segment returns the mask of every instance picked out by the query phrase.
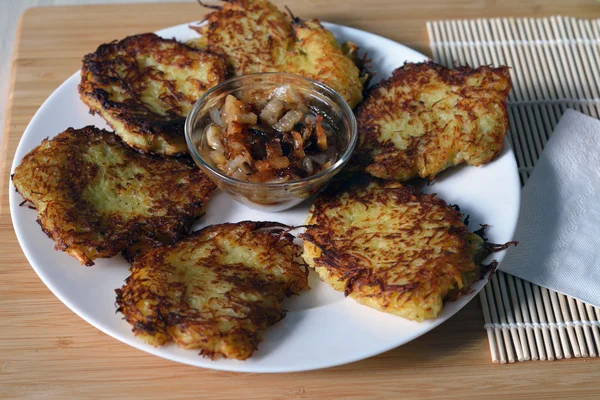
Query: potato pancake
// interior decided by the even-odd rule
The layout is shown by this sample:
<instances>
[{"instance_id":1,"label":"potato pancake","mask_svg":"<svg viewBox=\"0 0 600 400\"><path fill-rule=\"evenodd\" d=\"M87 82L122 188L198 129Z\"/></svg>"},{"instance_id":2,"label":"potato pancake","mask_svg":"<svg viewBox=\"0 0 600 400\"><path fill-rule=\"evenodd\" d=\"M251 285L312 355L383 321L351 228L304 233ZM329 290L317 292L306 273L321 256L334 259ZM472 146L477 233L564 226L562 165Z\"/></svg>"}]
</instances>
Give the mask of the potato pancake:
<instances>
[{"instance_id":1,"label":"potato pancake","mask_svg":"<svg viewBox=\"0 0 600 400\"><path fill-rule=\"evenodd\" d=\"M202 215L202 208L214 186L210 180L189 160L148 155L135 151L123 143L114 133L89 126L81 129L70 128L51 139L47 139L24 157L12 176L13 183L20 194L35 206L42 229L56 244L55 248L66 252L76 258L83 264L91 266L94 259L114 256L124 250L131 258L148 247L162 243L170 243L188 233L191 223Z\"/></svg>"},{"instance_id":2,"label":"potato pancake","mask_svg":"<svg viewBox=\"0 0 600 400\"><path fill-rule=\"evenodd\" d=\"M199 27L192 27L203 36L189 42L190 46L208 50L223 55L236 76L262 72L284 72L293 73L317 80L329 86L339 93L353 109L362 99L363 87L368 77L357 57L357 46L350 42L340 45L329 31L322 27L318 20L302 21L279 11L276 6L265 0L232 0L227 2L218 10L207 15L205 24Z\"/></svg>"},{"instance_id":3,"label":"potato pancake","mask_svg":"<svg viewBox=\"0 0 600 400\"><path fill-rule=\"evenodd\" d=\"M408 63L394 71L391 78L383 81L371 90L357 110L359 141L356 160L365 166L367 173L379 178L400 181L407 181L417 177L432 179L445 169L465 162L477 166L492 161L502 152L504 136L508 128L506 101L511 85L508 67L491 68L487 66L476 68L462 67L452 70L431 62L414 64Z\"/></svg>"},{"instance_id":4,"label":"potato pancake","mask_svg":"<svg viewBox=\"0 0 600 400\"><path fill-rule=\"evenodd\" d=\"M396 182L367 181L336 188L331 188L318 196L310 211L306 231L301 236L304 241L304 258L308 265L315 268L323 281L364 305L409 319L418 321L435 318L441 311L444 301L455 298L467 291L472 283L480 278L485 269L479 265L488 252L484 239L468 230L464 223L462 214L434 195L418 193L415 188L405 187Z\"/></svg>"},{"instance_id":5,"label":"potato pancake","mask_svg":"<svg viewBox=\"0 0 600 400\"><path fill-rule=\"evenodd\" d=\"M191 48L174 40L163 39L154 34L149 33L130 37L120 41L102 45L95 52L84 56L79 89L81 99L89 106L92 113L99 113L115 131L128 145L142 151L166 155L175 155L188 153L184 137L184 122L193 105L208 89L225 80L227 68L222 57L208 52Z\"/></svg>"},{"instance_id":6,"label":"potato pancake","mask_svg":"<svg viewBox=\"0 0 600 400\"><path fill-rule=\"evenodd\" d=\"M296 260L300 252L291 235L284 232L288 228L278 223L245 221L240 223L209 226L172 245L155 248L135 261L124 286L116 291L119 310L133 327L133 332L148 343L157 346L173 341L180 347L187 349L200 349L200 354L212 358L218 355L243 360L251 356L256 349L266 328L286 317L281 305L284 298L308 288L307 274Z\"/></svg>"}]
</instances>

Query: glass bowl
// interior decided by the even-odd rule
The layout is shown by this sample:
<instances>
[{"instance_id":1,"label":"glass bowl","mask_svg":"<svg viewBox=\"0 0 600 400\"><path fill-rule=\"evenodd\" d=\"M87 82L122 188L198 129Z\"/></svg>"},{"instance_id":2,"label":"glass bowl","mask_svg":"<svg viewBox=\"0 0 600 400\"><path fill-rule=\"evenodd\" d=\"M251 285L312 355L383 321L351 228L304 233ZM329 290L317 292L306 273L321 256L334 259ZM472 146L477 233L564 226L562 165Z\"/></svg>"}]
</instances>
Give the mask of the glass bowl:
<instances>
[{"instance_id":1,"label":"glass bowl","mask_svg":"<svg viewBox=\"0 0 600 400\"><path fill-rule=\"evenodd\" d=\"M349 160L357 141L357 129L355 117L351 109L339 94L327 86L314 80L288 73L260 73L233 78L210 89L194 105L185 123L185 137L191 156L202 171L223 191L232 196L235 200L252 208L272 212L280 211L293 207L317 192L340 171ZM312 112L323 116L327 120L335 135L340 148L339 157L333 165L314 175L303 179L281 183L274 182L268 183L253 182L237 179L226 175L207 158L203 157L199 149L205 134L205 127L211 123L209 112L211 107L221 105L229 94L242 99L248 95L268 97L276 88L288 84L304 98Z\"/></svg>"}]
</instances>

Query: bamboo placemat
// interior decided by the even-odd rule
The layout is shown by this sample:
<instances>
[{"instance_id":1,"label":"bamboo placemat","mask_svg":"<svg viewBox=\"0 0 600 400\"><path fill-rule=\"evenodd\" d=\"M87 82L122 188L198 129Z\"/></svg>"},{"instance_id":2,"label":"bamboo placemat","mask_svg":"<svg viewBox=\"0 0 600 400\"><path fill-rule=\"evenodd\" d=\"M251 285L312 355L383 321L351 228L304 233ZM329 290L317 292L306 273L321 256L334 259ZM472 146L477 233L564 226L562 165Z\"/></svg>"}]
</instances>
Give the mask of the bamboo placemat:
<instances>
[{"instance_id":1,"label":"bamboo placemat","mask_svg":"<svg viewBox=\"0 0 600 400\"><path fill-rule=\"evenodd\" d=\"M556 125L567 107L596 118L600 117L600 20L587 20L564 17L516 19L512 18L439 21L427 23L433 58L443 65L510 65L513 88L507 102L510 125L509 136L518 164L521 183L525 183ZM573 298L538 286L499 271L480 294L492 360L500 363L531 360L550 360L575 357L597 357L600 351L600 310Z\"/></svg>"}]
</instances>

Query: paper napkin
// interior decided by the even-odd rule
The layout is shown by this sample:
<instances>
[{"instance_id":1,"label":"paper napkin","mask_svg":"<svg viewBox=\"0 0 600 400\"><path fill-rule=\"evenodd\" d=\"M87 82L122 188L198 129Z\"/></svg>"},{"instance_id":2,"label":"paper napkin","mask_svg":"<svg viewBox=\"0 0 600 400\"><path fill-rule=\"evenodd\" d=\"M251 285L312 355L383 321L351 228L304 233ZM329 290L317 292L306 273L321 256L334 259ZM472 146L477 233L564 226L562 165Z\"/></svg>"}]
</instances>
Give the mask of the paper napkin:
<instances>
[{"instance_id":1,"label":"paper napkin","mask_svg":"<svg viewBox=\"0 0 600 400\"><path fill-rule=\"evenodd\" d=\"M600 308L600 121L572 110L567 110L556 127L522 192L520 215L515 237L519 244L516 248L510 248L499 269L528 281L573 297Z\"/></svg>"}]
</instances>

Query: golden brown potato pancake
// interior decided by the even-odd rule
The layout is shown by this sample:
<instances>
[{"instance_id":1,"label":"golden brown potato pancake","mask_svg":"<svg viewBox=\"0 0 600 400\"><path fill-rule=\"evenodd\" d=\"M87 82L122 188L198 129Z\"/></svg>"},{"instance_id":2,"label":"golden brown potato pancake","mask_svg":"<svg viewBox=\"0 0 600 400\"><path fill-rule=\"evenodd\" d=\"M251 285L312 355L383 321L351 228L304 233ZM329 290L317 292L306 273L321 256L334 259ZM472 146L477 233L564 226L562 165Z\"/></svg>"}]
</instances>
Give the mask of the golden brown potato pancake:
<instances>
[{"instance_id":1,"label":"golden brown potato pancake","mask_svg":"<svg viewBox=\"0 0 600 400\"><path fill-rule=\"evenodd\" d=\"M453 70L431 62L414 64L408 63L395 70L390 78L381 82L367 95L357 111L359 138L356 160L366 166L366 172L378 178L405 181L418 177L432 179L445 169L465 162L477 166L491 161L499 155L503 147L504 136L508 128L506 101L511 85L508 67L491 68L486 65L478 68L460 67Z\"/></svg>"},{"instance_id":2,"label":"golden brown potato pancake","mask_svg":"<svg viewBox=\"0 0 600 400\"><path fill-rule=\"evenodd\" d=\"M188 349L200 349L202 355L212 358L218 355L244 360L251 356L256 349L266 328L284 318L285 314L281 307L282 300L307 288L307 275L296 260L301 249L293 243L293 237L283 231L288 228L275 222L245 222L209 226L172 245L155 248L135 261L124 286L116 291L119 310L133 327L133 332L148 343L157 346L173 341L179 346Z\"/></svg>"},{"instance_id":3,"label":"golden brown potato pancake","mask_svg":"<svg viewBox=\"0 0 600 400\"><path fill-rule=\"evenodd\" d=\"M91 266L94 259L113 256L125 250L131 258L148 247L159 243L171 243L188 232L194 220L201 216L202 208L214 186L210 180L189 160L146 155L132 149L123 143L114 133L89 126L81 129L70 128L51 139L47 139L25 156L12 177L14 185L23 198L35 206L42 229L56 244L55 248L66 252L76 258L83 264Z\"/></svg>"},{"instance_id":4,"label":"golden brown potato pancake","mask_svg":"<svg viewBox=\"0 0 600 400\"><path fill-rule=\"evenodd\" d=\"M222 57L208 52L191 48L174 40L163 39L154 34L149 33L129 37L120 41L102 45L95 52L84 56L79 89L81 98L90 108L91 112L100 114L115 131L128 145L142 151L168 155L175 155L188 153L184 137L184 122L194 103L211 87L223 81L226 77L226 66Z\"/></svg>"},{"instance_id":5,"label":"golden brown potato pancake","mask_svg":"<svg viewBox=\"0 0 600 400\"><path fill-rule=\"evenodd\" d=\"M227 2L218 10L207 15L205 24L199 27L193 27L203 36L188 43L192 46L223 55L236 76L261 72L286 72L301 75L324 83L339 93L353 109L362 99L363 88L368 75L357 67L357 46L350 42L339 45L332 34L320 25L318 20L302 21L279 11L276 6L265 0L232 0Z\"/></svg>"},{"instance_id":6,"label":"golden brown potato pancake","mask_svg":"<svg viewBox=\"0 0 600 400\"><path fill-rule=\"evenodd\" d=\"M351 184L346 182L343 187L332 187L318 196L310 211L306 231L301 236L304 241L304 258L308 265L315 268L323 281L360 303L379 310L417 321L435 318L442 309L444 301L455 298L469 290L471 283L480 278L484 270L479 264L488 252L481 237L469 231L463 222L462 214L434 195L418 193L414 188L402 186L399 182L368 181Z\"/></svg>"}]
</instances>

